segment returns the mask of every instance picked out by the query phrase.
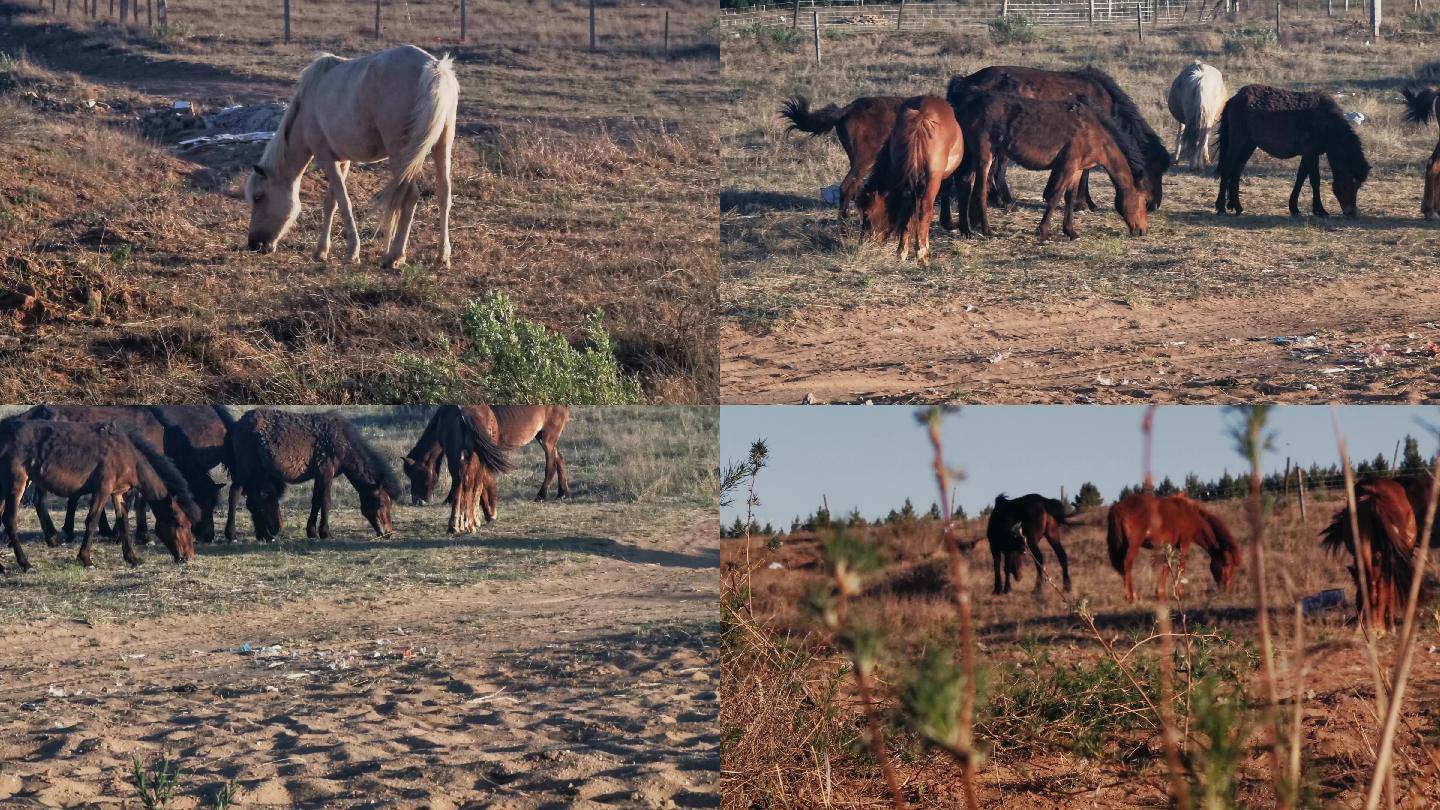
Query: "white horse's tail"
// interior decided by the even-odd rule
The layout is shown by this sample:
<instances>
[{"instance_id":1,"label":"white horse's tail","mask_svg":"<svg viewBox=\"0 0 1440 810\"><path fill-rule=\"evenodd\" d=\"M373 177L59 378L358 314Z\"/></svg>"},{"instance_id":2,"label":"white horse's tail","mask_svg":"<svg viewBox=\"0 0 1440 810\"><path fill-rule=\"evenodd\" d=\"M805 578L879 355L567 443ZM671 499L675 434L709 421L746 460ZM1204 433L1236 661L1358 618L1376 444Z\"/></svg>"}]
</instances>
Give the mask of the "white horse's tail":
<instances>
[{"instance_id":1,"label":"white horse's tail","mask_svg":"<svg viewBox=\"0 0 1440 810\"><path fill-rule=\"evenodd\" d=\"M391 179L375 198L387 243L394 238L405 201L417 183L427 156L449 127L453 129L458 101L458 83L453 70L452 58L448 54L428 65L422 72L418 89L418 95L404 151L390 156L392 167L396 167Z\"/></svg>"}]
</instances>

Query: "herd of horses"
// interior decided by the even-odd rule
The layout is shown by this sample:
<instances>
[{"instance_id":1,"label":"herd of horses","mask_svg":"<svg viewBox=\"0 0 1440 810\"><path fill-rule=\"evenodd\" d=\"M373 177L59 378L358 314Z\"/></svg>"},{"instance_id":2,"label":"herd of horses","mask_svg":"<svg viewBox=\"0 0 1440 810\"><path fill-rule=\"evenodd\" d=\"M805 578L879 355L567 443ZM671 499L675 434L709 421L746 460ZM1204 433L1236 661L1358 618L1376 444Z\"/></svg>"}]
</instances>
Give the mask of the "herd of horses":
<instances>
[{"instance_id":1,"label":"herd of horses","mask_svg":"<svg viewBox=\"0 0 1440 810\"><path fill-rule=\"evenodd\" d=\"M1298 200L1307 179L1312 189L1312 213L1327 217L1320 195L1319 158L1327 157L1333 176L1332 190L1345 216L1357 216L1357 193L1371 172L1360 138L1335 100L1327 94L1251 84L1227 98L1221 71L1198 60L1182 69L1170 86L1166 104L1179 125L1173 155L1128 94L1105 72L1092 68L1058 71L1016 66L993 66L950 79L945 96L867 96L813 110L805 96L790 97L780 109L789 129L819 135L834 130L851 164L840 186L839 215L844 222L853 203L870 237L882 242L897 238L900 259L908 258L912 243L919 263L928 263L928 236L936 198L940 200L943 228L990 236L989 205L1014 210L1015 201L1004 178L1010 161L1032 170L1049 171L1038 235L1042 242L1049 238L1049 223L1056 208L1062 208L1064 234L1076 239L1073 215L1078 204L1096 211L1086 180L1089 169L1102 168L1115 188L1115 207L1133 237L1146 234L1149 214L1161 206L1164 174L1188 152L1197 171L1209 164L1212 132L1218 138L1216 214L1240 214L1239 179L1256 148L1280 159L1301 159L1289 203L1290 214L1299 216ZM1405 89L1406 119L1421 124L1440 115L1440 88ZM1422 214L1430 220L1440 208L1440 146L1427 166ZM952 193L958 210L953 221L948 207Z\"/></svg>"},{"instance_id":2,"label":"herd of horses","mask_svg":"<svg viewBox=\"0 0 1440 810\"><path fill-rule=\"evenodd\" d=\"M194 560L196 543L215 540L214 513L227 486L212 479L212 471L224 467L230 478L225 538L234 542L236 510L242 494L258 541L274 541L285 528L281 501L289 484L314 482L306 537L327 538L334 479L344 477L357 492L361 512L377 537L393 533L391 506L404 492L388 458L363 437L355 424L339 413L303 413L257 408L236 419L226 406L142 406L41 405L0 421L0 508L6 539L22 572L32 568L19 540L18 519L28 488L46 545L74 541L76 511L83 497L90 497L77 561L92 566L91 545L97 533L110 533L122 545L125 562L139 565L127 522L134 503L136 543L148 542L147 512L154 515L155 532L177 563ZM546 473L536 500L544 500L554 479L558 498L569 494L569 478L557 443L570 417L567 406L448 405L438 408L403 461L414 505L424 505L434 496L441 464L447 462L452 484L449 496L451 532L471 532L497 516L496 476L511 469L508 452L533 441L545 449ZM47 494L67 499L63 534L57 530L46 508ZM114 511L113 529L106 519L107 505Z\"/></svg>"},{"instance_id":3,"label":"herd of horses","mask_svg":"<svg viewBox=\"0 0 1440 810\"><path fill-rule=\"evenodd\" d=\"M1369 478L1356 483L1354 519L1348 505L1339 510L1321 534L1321 547L1333 555L1349 552L1353 563L1347 568L1356 585L1356 613L1363 613L1362 593L1368 591L1369 615L1374 626L1390 628L1400 619L1413 578L1421 574L1415 566L1417 542L1430 502L1431 481L1426 476L1417 478ZM1173 573L1177 593L1183 593L1185 559L1192 544L1208 552L1210 570L1219 591L1231 590L1241 562L1241 545L1221 518L1184 494L1160 495L1137 493L1126 495L1109 508L1105 521L1107 552L1113 568L1122 576L1127 602L1137 601L1132 572L1141 549L1175 550L1178 570L1172 573L1169 556L1163 557L1157 572L1156 599L1163 599ZM1061 501L1032 493L1012 500L1001 493L996 499L985 528L994 566L994 594L1006 594L1021 577L1023 560L1029 552L1037 568L1036 592L1045 582L1045 560L1039 544L1042 539L1049 542L1061 566L1064 590L1071 591L1069 560L1060 539L1074 516ZM1440 542L1439 524L1432 535L1432 545Z\"/></svg>"}]
</instances>

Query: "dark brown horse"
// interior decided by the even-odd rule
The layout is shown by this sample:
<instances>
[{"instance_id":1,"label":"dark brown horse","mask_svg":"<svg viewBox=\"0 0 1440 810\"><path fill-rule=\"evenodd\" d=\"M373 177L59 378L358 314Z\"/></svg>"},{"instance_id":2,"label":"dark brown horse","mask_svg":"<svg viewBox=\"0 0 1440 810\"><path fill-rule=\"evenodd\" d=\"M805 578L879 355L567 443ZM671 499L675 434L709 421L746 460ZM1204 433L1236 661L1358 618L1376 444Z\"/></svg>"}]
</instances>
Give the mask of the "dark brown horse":
<instances>
[{"instance_id":1,"label":"dark brown horse","mask_svg":"<svg viewBox=\"0 0 1440 810\"><path fill-rule=\"evenodd\" d=\"M268 541L276 539L284 526L279 503L288 484L315 481L306 533L309 538L330 536L328 522L333 478L344 475L359 495L361 511L378 537L392 532L391 503L402 494L400 485L384 457L360 435L358 429L348 420L336 413L304 414L257 408L244 414L230 429L227 436L233 481L243 489L258 539ZM234 513L237 497L232 490L226 533L228 538L234 539Z\"/></svg>"},{"instance_id":2,"label":"dark brown horse","mask_svg":"<svg viewBox=\"0 0 1440 810\"><path fill-rule=\"evenodd\" d=\"M1167 546L1177 546L1179 570L1176 576L1183 581L1186 555L1191 544L1198 544L1209 553L1211 573L1221 591L1229 591L1240 562L1240 549L1231 532L1218 517L1184 495L1158 496L1140 493L1126 496L1111 507L1108 516L1107 545L1112 566L1123 575L1127 601L1134 603L1136 598L1132 575L1135 560L1142 548L1162 550ZM1169 562L1160 565L1156 592L1158 600L1164 594L1170 571Z\"/></svg>"},{"instance_id":3,"label":"dark brown horse","mask_svg":"<svg viewBox=\"0 0 1440 810\"><path fill-rule=\"evenodd\" d=\"M498 500L494 475L510 471L510 461L502 444L507 424L499 417L502 412L510 416L508 437L522 445L533 438L545 444L538 434L545 430L546 407L538 406L526 409L472 405L462 406L450 405L439 408L428 423L416 445L404 459L405 471L411 482L412 502L417 505L425 504L432 495L438 479L441 459L446 460L451 480L451 490L445 501L451 505L449 529L452 533L474 531L476 507L480 507L487 522L498 515ZM547 477L536 500L544 498L551 471L550 452L559 453L553 446L569 415L565 406L550 406L561 409L554 414L555 426L547 447ZM568 492L568 482L562 490Z\"/></svg>"},{"instance_id":4,"label":"dark brown horse","mask_svg":"<svg viewBox=\"0 0 1440 810\"><path fill-rule=\"evenodd\" d=\"M795 96L785 102L780 114L791 122L786 131L799 130L814 136L833 130L849 160L850 168L840 187L839 218L845 220L850 202L857 198L876 158L886 143L895 124L897 113L904 99L892 96L858 97L843 108L834 104L812 111L805 96Z\"/></svg>"},{"instance_id":5,"label":"dark brown horse","mask_svg":"<svg viewBox=\"0 0 1440 810\"><path fill-rule=\"evenodd\" d=\"M1299 216L1298 199L1307 177L1312 189L1312 212L1319 217L1329 216L1322 204L1319 185L1319 157L1326 154L1333 174L1332 190L1345 216L1357 216L1357 192L1367 178L1371 167L1364 155L1360 139L1333 98L1323 93L1294 91L1263 85L1247 85L1228 100L1221 116L1217 173L1220 179L1215 208L1217 214L1243 212L1239 195L1239 179L1256 147L1281 160L1300 156L1300 164L1289 201L1290 215Z\"/></svg>"},{"instance_id":6,"label":"dark brown horse","mask_svg":"<svg viewBox=\"0 0 1440 810\"><path fill-rule=\"evenodd\" d=\"M1356 615L1364 614L1356 562L1363 560L1369 595L1371 627L1391 629L1401 616L1415 571L1414 557L1419 521L1423 520L1423 512L1417 515L1406 487L1394 479L1380 478L1360 481L1355 486L1356 512L1361 550L1357 554L1349 507L1342 508L1322 532L1322 547L1333 556L1347 550L1353 559L1348 569L1356 585ZM1426 490L1423 502L1428 506L1429 494Z\"/></svg>"},{"instance_id":7,"label":"dark brown horse","mask_svg":"<svg viewBox=\"0 0 1440 810\"><path fill-rule=\"evenodd\" d=\"M1062 231L1073 240L1077 235L1073 222L1075 198L1083 172L1094 165L1104 168L1116 187L1115 208L1125 221L1132 236L1144 235L1148 226L1146 195L1137 179L1145 176L1144 158L1133 140L1107 115L1082 99L1062 102L971 92L952 99L965 141L965 160L956 175L957 198L964 200L959 213L962 232L969 234L973 222L985 236L991 236L986 197L993 162L1003 156L1029 169L1050 169L1045 191L1046 207L1037 232L1042 242L1048 239L1050 219L1057 204L1064 207Z\"/></svg>"},{"instance_id":8,"label":"dark brown horse","mask_svg":"<svg viewBox=\"0 0 1440 810\"><path fill-rule=\"evenodd\" d=\"M1036 593L1040 591L1044 580L1044 562L1039 542L1042 537L1048 541L1055 553L1062 569L1064 590L1071 591L1071 581L1068 569L1068 557L1060 541L1061 532L1067 524L1067 516L1063 502L1036 494L1028 494L1012 500L1000 493L996 499L987 523L987 534L994 565L994 594L1010 593L1012 579L1020 582L1022 561L1027 547L1034 557L1037 569Z\"/></svg>"},{"instance_id":9,"label":"dark brown horse","mask_svg":"<svg viewBox=\"0 0 1440 810\"><path fill-rule=\"evenodd\" d=\"M147 406L149 410L164 428L164 454L173 460L184 475L201 508L201 520L196 526L196 537L204 542L214 541L214 513L224 486L215 482L209 475L216 467L229 467L225 441L234 417L224 405L208 406Z\"/></svg>"},{"instance_id":10,"label":"dark brown horse","mask_svg":"<svg viewBox=\"0 0 1440 810\"><path fill-rule=\"evenodd\" d=\"M953 105L973 94L988 95L1005 94L1045 101L1070 102L1083 98L1115 120L1116 124L1138 147L1144 166L1144 174L1136 177L1136 185L1145 192L1148 212L1158 209L1163 196L1162 177L1171 165L1171 158L1163 140L1150 126L1134 102L1107 73L1093 68L1071 71L1055 71L1016 66L991 66L966 76L952 77L947 88L947 97ZM1004 174L1008 160L1003 157L996 161L991 176L995 194L990 203L1011 207L1015 203ZM1089 192L1088 178L1082 176L1078 194L1090 210L1098 209Z\"/></svg>"},{"instance_id":11,"label":"dark brown horse","mask_svg":"<svg viewBox=\"0 0 1440 810\"><path fill-rule=\"evenodd\" d=\"M184 477L163 454L137 434L128 434L117 426L16 419L0 429L0 493L4 496L3 513L6 536L22 571L31 567L19 544L17 522L21 498L28 484L67 497L92 496L78 559L83 566L92 566L90 545L107 502L112 503L116 516L116 531L123 545L123 558L132 566L140 564L126 527L126 495L133 490L156 514L156 530L177 563L194 559L193 524L200 512L190 495Z\"/></svg>"},{"instance_id":12,"label":"dark brown horse","mask_svg":"<svg viewBox=\"0 0 1440 810\"><path fill-rule=\"evenodd\" d=\"M461 407L471 409L478 424L495 424L496 431L493 438L500 449L508 451L518 449L533 440L545 451L545 475L535 500L545 500L552 479L557 480L556 498L568 497L568 475L564 459L558 448L558 441L568 421L569 414L568 405L534 406L501 405L491 406L441 406L431 418L416 445L404 459L405 472L411 483L413 505L423 505L431 499L438 482L441 460L450 460L441 438L441 427L454 424ZM452 491L445 501L453 504L454 473L452 468ZM490 416L483 415L482 411L488 411Z\"/></svg>"},{"instance_id":13,"label":"dark brown horse","mask_svg":"<svg viewBox=\"0 0 1440 810\"><path fill-rule=\"evenodd\" d=\"M1409 122L1425 126L1432 118L1440 123L1440 87L1428 87L1426 88L1404 88L1403 93L1406 107L1405 118ZM1426 167L1421 209L1424 219L1430 220L1440 213L1440 140L1437 144Z\"/></svg>"},{"instance_id":14,"label":"dark brown horse","mask_svg":"<svg viewBox=\"0 0 1440 810\"><path fill-rule=\"evenodd\" d=\"M894 235L899 240L898 255L902 261L907 259L910 242L915 242L917 259L921 265L928 264L929 233L935 201L945 180L959 167L965 151L965 141L953 111L944 99L937 96L920 96L906 100L897 114L895 127L867 177L859 205L865 223L874 239L882 242Z\"/></svg>"}]
</instances>

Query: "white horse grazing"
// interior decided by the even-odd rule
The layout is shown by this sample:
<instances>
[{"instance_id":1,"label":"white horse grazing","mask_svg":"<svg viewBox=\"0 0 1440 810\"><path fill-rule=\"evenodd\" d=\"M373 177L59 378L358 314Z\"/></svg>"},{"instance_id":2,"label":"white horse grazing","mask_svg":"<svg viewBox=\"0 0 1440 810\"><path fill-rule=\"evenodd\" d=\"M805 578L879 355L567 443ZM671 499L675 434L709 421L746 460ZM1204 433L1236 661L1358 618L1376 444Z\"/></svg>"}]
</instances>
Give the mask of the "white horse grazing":
<instances>
[{"instance_id":1,"label":"white horse grazing","mask_svg":"<svg viewBox=\"0 0 1440 810\"><path fill-rule=\"evenodd\" d=\"M375 199L388 245L383 267L390 268L404 262L406 246L419 194L417 183L427 155L433 153L441 218L440 263L449 266L451 251L448 228L451 199L450 165L458 99L458 85L449 55L438 60L424 50L406 45L351 60L324 53L303 70L289 106L278 129L245 184L245 196L252 209L248 235L249 249L272 253L299 215L300 178L313 159L327 180L320 237L313 256L319 261L327 258L334 211L338 204L345 230L348 262L359 261L359 237L345 181L351 161L368 162L390 157L392 178Z\"/></svg>"},{"instance_id":2,"label":"white horse grazing","mask_svg":"<svg viewBox=\"0 0 1440 810\"><path fill-rule=\"evenodd\" d=\"M1190 153L1192 170L1201 170L1210 163L1209 140L1212 131L1216 131L1227 97L1225 86L1221 73L1217 68L1195 60L1192 64L1185 67L1171 84L1168 94L1169 113L1179 122L1175 148L1175 163L1181 162L1182 149Z\"/></svg>"}]
</instances>

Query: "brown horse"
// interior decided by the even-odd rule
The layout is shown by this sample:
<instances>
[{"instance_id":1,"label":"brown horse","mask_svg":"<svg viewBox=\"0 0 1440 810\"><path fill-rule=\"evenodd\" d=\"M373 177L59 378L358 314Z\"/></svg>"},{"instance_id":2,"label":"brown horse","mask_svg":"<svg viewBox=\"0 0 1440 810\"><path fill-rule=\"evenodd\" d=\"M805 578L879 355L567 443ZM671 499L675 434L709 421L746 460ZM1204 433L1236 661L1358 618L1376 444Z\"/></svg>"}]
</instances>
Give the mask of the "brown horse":
<instances>
[{"instance_id":1,"label":"brown horse","mask_svg":"<svg viewBox=\"0 0 1440 810\"><path fill-rule=\"evenodd\" d=\"M1132 576L1134 561L1142 548L1163 550L1164 546L1177 546L1180 571L1176 575L1183 582L1185 559L1191 543L1199 544L1210 555L1210 570L1220 590L1229 591L1240 560L1240 549L1232 534L1218 517L1183 495L1159 496L1139 493L1126 496L1111 507L1108 516L1107 545L1112 566L1123 575L1127 601L1137 601ZM1161 564L1157 584L1157 600L1163 596L1171 568L1167 561Z\"/></svg>"},{"instance_id":2,"label":"brown horse","mask_svg":"<svg viewBox=\"0 0 1440 810\"><path fill-rule=\"evenodd\" d=\"M1400 616L1415 572L1414 556L1419 520L1423 520L1423 511L1418 517L1404 485L1393 479L1380 478L1361 481L1355 485L1356 516L1362 551L1357 554L1348 505L1337 512L1331 523L1321 532L1322 548L1334 556L1344 550L1350 553L1353 561L1363 561L1369 595L1371 627L1392 629ZM1364 614L1356 563L1347 568L1356 584L1356 609L1359 616ZM1424 496L1426 505L1429 499L1427 490Z\"/></svg>"},{"instance_id":3,"label":"brown horse","mask_svg":"<svg viewBox=\"0 0 1440 810\"><path fill-rule=\"evenodd\" d=\"M31 567L19 544L17 522L21 498L28 484L67 497L92 496L78 561L87 568L92 565L90 545L107 502L112 503L116 514L116 530L122 543L124 560L132 566L140 564L126 527L126 494L133 490L156 514L156 531L177 562L190 561L194 556L192 525L200 511L190 495L183 476L166 457L137 434L128 434L117 426L16 419L0 429L0 492L4 498L3 511L5 533L22 571Z\"/></svg>"},{"instance_id":4,"label":"brown horse","mask_svg":"<svg viewBox=\"0 0 1440 810\"><path fill-rule=\"evenodd\" d=\"M916 257L920 264L928 264L929 233L935 201L943 182L960 165L965 149L965 139L949 105L939 96L919 96L905 101L897 114L896 124L885 147L877 157L864 186L859 205L865 222L875 240L883 242L893 235L899 239L898 255L902 261L906 259L911 241L916 243Z\"/></svg>"},{"instance_id":5,"label":"brown horse","mask_svg":"<svg viewBox=\"0 0 1440 810\"><path fill-rule=\"evenodd\" d=\"M359 494L361 511L378 537L392 533L391 504L402 491L386 459L360 435L353 423L336 413L304 414L257 408L244 414L227 433L228 453L233 460L232 479L244 490L258 540L276 540L284 526L279 504L287 484L315 481L306 533L308 538L329 537L328 520L333 479L343 474ZM238 495L232 488L226 535L234 540L234 513Z\"/></svg>"},{"instance_id":6,"label":"brown horse","mask_svg":"<svg viewBox=\"0 0 1440 810\"><path fill-rule=\"evenodd\" d=\"M451 459L441 439L442 427L453 424L461 407L471 410L478 424L489 424L493 419L496 429L493 439L501 450L515 450L533 440L543 448L545 453L545 476L535 500L545 500L551 479L557 479L556 498L568 497L568 476L563 456L558 449L558 441L568 421L569 414L568 405L534 406L505 405L487 406L448 406L439 408L427 425L416 445L404 459L405 472L411 483L412 505L422 505L429 501L438 482L441 459ZM452 467L452 491L445 501L453 504L455 479ZM488 411L492 416L484 416L481 411ZM504 469L491 468L498 472L508 471Z\"/></svg>"},{"instance_id":7,"label":"brown horse","mask_svg":"<svg viewBox=\"0 0 1440 810\"><path fill-rule=\"evenodd\" d=\"M816 136L833 130L849 160L850 168L840 186L839 218L844 221L850 203L856 199L875 160L885 145L894 127L898 111L905 98L890 96L859 97L841 109L834 104L812 111L805 96L795 96L784 103L780 115L790 121L787 131L798 130Z\"/></svg>"},{"instance_id":8,"label":"brown horse","mask_svg":"<svg viewBox=\"0 0 1440 810\"><path fill-rule=\"evenodd\" d=\"M1147 212L1159 209L1163 193L1163 175L1171 167L1171 158L1163 140L1150 126L1134 102L1107 73L1093 68L1071 71L1057 71L1015 66L991 66L966 76L952 77L947 89L947 97L953 105L971 94L989 95L1005 94L1045 101L1072 102L1083 98L1115 120L1116 124L1138 147L1144 166L1144 173L1136 176L1136 185L1146 193ZM1005 177L1006 159L1002 157L995 162L990 180L995 192L992 204L1013 207L1014 200ZM1088 177L1082 176L1078 193L1090 211L1098 208L1089 193Z\"/></svg>"},{"instance_id":9,"label":"brown horse","mask_svg":"<svg viewBox=\"0 0 1440 810\"><path fill-rule=\"evenodd\" d=\"M1319 183L1319 156L1327 155L1333 177L1332 190L1345 216L1357 216L1357 192L1367 179L1371 167L1364 155L1361 141L1332 97L1323 93L1292 91L1264 85L1247 85L1228 100L1221 117L1218 161L1219 191L1215 205L1216 214L1242 213L1238 181L1256 147L1277 158L1285 159L1300 156L1300 164L1289 201L1290 215L1299 216L1298 199L1307 177L1312 189L1312 211L1317 217L1329 216L1321 202Z\"/></svg>"},{"instance_id":10,"label":"brown horse","mask_svg":"<svg viewBox=\"0 0 1440 810\"><path fill-rule=\"evenodd\" d=\"M1068 557L1060 541L1060 535L1068 519L1063 502L1036 494L1030 494L1009 500L1003 493L997 496L987 523L987 534L994 565L994 594L1010 593L1012 577L1017 583L1021 578L1021 564L1027 547L1034 557L1037 569L1036 593L1040 591L1044 580L1044 563L1039 541L1042 537L1049 542L1062 568L1064 590L1071 591L1071 582L1068 570Z\"/></svg>"},{"instance_id":11,"label":"brown horse","mask_svg":"<svg viewBox=\"0 0 1440 810\"><path fill-rule=\"evenodd\" d=\"M473 532L478 522L476 508L482 509L487 523L498 515L498 500L494 475L510 471L510 460L501 442L506 430L500 416L501 406L441 406L432 417L415 446L405 458L404 465L411 482L413 504L420 505L428 501L438 480L440 459L447 461L452 487L445 501L451 505L449 532ZM522 444L545 428L537 428L528 435L515 429L524 425L511 414L511 438ZM569 413L558 414L559 423L549 446L550 451ZM537 499L543 499L549 479L548 475ZM544 406L530 409L543 416ZM550 468L547 450L547 473Z\"/></svg>"},{"instance_id":12,"label":"brown horse","mask_svg":"<svg viewBox=\"0 0 1440 810\"><path fill-rule=\"evenodd\" d=\"M1429 87L1425 88L1404 88L1403 93L1406 107L1405 119L1409 122L1424 126L1433 118L1440 123L1440 87ZM1437 144L1426 167L1421 209L1424 219L1430 220L1440 213L1440 140Z\"/></svg>"},{"instance_id":13,"label":"brown horse","mask_svg":"<svg viewBox=\"0 0 1440 810\"><path fill-rule=\"evenodd\" d=\"M1145 192L1139 178L1145 177L1145 160L1134 142L1111 118L1082 99L1063 102L1036 100L1022 97L971 92L952 99L966 143L966 158L956 175L957 198L961 200L960 229L968 235L974 222L985 236L992 235L985 201L993 162L1003 155L1032 170L1047 169L1051 171L1045 190L1046 208L1037 230L1040 241L1048 240L1050 219L1056 206L1064 204L1063 231L1071 239L1078 237L1073 221L1076 191L1085 170L1093 166L1103 166L1116 188L1115 207L1127 224L1131 237L1145 234L1148 224Z\"/></svg>"}]
</instances>

